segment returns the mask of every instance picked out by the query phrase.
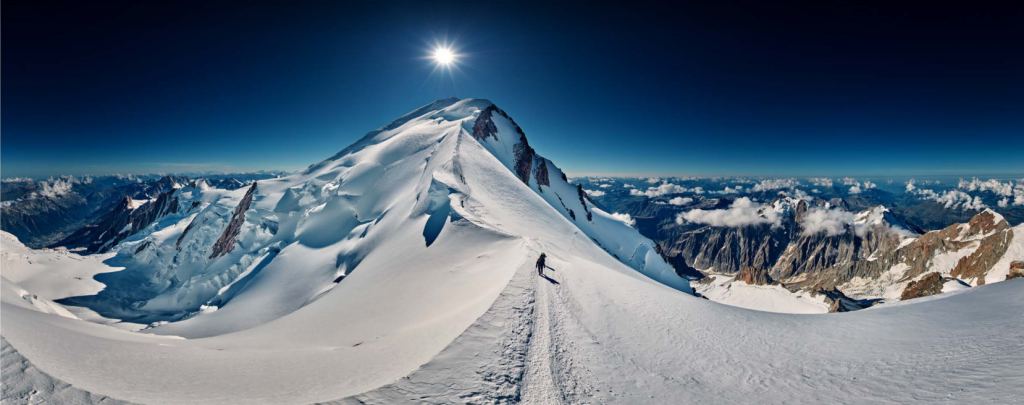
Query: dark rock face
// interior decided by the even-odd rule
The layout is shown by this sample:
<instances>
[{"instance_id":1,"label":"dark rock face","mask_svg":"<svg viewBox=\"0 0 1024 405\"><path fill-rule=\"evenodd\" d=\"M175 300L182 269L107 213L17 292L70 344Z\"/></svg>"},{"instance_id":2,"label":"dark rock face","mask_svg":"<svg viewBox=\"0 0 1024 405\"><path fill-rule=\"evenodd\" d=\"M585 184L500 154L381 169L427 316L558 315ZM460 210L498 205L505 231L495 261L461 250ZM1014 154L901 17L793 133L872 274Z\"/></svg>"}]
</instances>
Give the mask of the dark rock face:
<instances>
[{"instance_id":1,"label":"dark rock face","mask_svg":"<svg viewBox=\"0 0 1024 405\"><path fill-rule=\"evenodd\" d=\"M483 141L490 137L497 139L497 129L492 119L492 114L498 111L497 107L492 105L484 109L478 116L474 124L472 131L472 135L478 140Z\"/></svg>"},{"instance_id":2,"label":"dark rock face","mask_svg":"<svg viewBox=\"0 0 1024 405\"><path fill-rule=\"evenodd\" d=\"M697 268L712 269L716 272L730 274L747 267L754 267L760 269L770 269L781 255L789 242L789 235L782 229L765 224L738 228L707 227L678 234L668 244L666 250L670 256L680 256Z\"/></svg>"},{"instance_id":3,"label":"dark rock face","mask_svg":"<svg viewBox=\"0 0 1024 405\"><path fill-rule=\"evenodd\" d=\"M515 160L513 166L515 173L520 180L528 184L530 175L534 165L534 161L537 156L534 150L529 144L525 134L515 121L502 110L493 105L484 109L478 116L473 127L472 134L478 141L484 141L491 138L497 139L497 128L493 121L494 114L500 115L509 121L515 129L519 137L518 142L514 144L513 151Z\"/></svg>"},{"instance_id":4,"label":"dark rock face","mask_svg":"<svg viewBox=\"0 0 1024 405\"><path fill-rule=\"evenodd\" d=\"M514 155L515 161L514 166L515 172L518 178L525 183L528 184L531 171L533 167L533 163L536 156L534 149L528 145L528 144L524 135L519 143L514 146Z\"/></svg>"},{"instance_id":5,"label":"dark rock face","mask_svg":"<svg viewBox=\"0 0 1024 405\"><path fill-rule=\"evenodd\" d=\"M176 248L180 251L181 244L186 237L189 233L199 221L202 216L201 214L195 217L186 227L182 233L176 241Z\"/></svg>"},{"instance_id":6,"label":"dark rock face","mask_svg":"<svg viewBox=\"0 0 1024 405\"><path fill-rule=\"evenodd\" d=\"M587 208L586 195L583 189L581 184L577 184L577 190L580 202L587 215L586 216L588 221L592 221L592 215L591 211Z\"/></svg>"},{"instance_id":7,"label":"dark rock face","mask_svg":"<svg viewBox=\"0 0 1024 405\"><path fill-rule=\"evenodd\" d=\"M927 274L918 281L911 281L907 286L901 295L900 300L906 300L940 294L942 291L943 285L945 281L938 272L933 272Z\"/></svg>"},{"instance_id":8,"label":"dark rock face","mask_svg":"<svg viewBox=\"0 0 1024 405\"><path fill-rule=\"evenodd\" d=\"M849 204L842 198L837 198L832 198L828 201L831 207L835 207L840 208L845 210L849 210L851 209Z\"/></svg>"},{"instance_id":9,"label":"dark rock face","mask_svg":"<svg viewBox=\"0 0 1024 405\"><path fill-rule=\"evenodd\" d=\"M1006 277L1006 280L1009 280L1019 278L1024 278L1024 261L1013 261L1010 265L1009 273Z\"/></svg>"},{"instance_id":10,"label":"dark rock face","mask_svg":"<svg viewBox=\"0 0 1024 405\"><path fill-rule=\"evenodd\" d=\"M822 232L810 235L799 235L780 258L771 274L779 279L802 278L806 280L797 284L805 287L812 286L823 288L832 288L857 277L871 278L880 275L897 262L896 252L901 240L899 235L891 231L887 225L868 226L859 233L852 228L839 235L828 235Z\"/></svg>"},{"instance_id":11,"label":"dark rock face","mask_svg":"<svg viewBox=\"0 0 1024 405\"><path fill-rule=\"evenodd\" d=\"M147 248L152 245L152 242L147 240L143 243L135 250L135 254L139 254Z\"/></svg>"},{"instance_id":12,"label":"dark rock face","mask_svg":"<svg viewBox=\"0 0 1024 405\"><path fill-rule=\"evenodd\" d=\"M750 266L745 268L737 274L735 280L744 282L750 285L768 285L777 284L768 274L766 269L760 269Z\"/></svg>"},{"instance_id":13,"label":"dark rock face","mask_svg":"<svg viewBox=\"0 0 1024 405\"><path fill-rule=\"evenodd\" d=\"M157 220L167 215L177 213L179 208L179 200L174 189L161 193L155 200L137 207L138 202L129 197L124 197L121 201L112 211L95 222L83 228L61 241L58 245L74 248L84 248L87 253L100 253L108 251L124 239L141 231Z\"/></svg>"},{"instance_id":14,"label":"dark rock face","mask_svg":"<svg viewBox=\"0 0 1024 405\"><path fill-rule=\"evenodd\" d=\"M542 186L550 186L549 174L548 173L547 163L545 159L539 159L539 163L534 174L539 189Z\"/></svg>"},{"instance_id":15,"label":"dark rock face","mask_svg":"<svg viewBox=\"0 0 1024 405\"><path fill-rule=\"evenodd\" d=\"M209 258L212 259L222 256L232 251L236 242L237 237L245 220L245 213L250 207L258 184L254 182L244 195L234 213L227 227L220 237L213 246L213 250Z\"/></svg>"}]
</instances>

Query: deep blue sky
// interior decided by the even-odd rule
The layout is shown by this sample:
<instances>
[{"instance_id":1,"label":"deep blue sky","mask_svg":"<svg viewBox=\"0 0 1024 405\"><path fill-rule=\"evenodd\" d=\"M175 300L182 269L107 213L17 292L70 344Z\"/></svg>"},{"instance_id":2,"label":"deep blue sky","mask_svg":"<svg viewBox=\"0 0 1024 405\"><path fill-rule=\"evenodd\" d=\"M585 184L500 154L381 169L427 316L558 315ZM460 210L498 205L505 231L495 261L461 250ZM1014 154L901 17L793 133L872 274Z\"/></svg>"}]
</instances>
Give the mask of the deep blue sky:
<instances>
[{"instance_id":1,"label":"deep blue sky","mask_svg":"<svg viewBox=\"0 0 1024 405\"><path fill-rule=\"evenodd\" d=\"M708 2L686 4L590 3L422 3L232 2L65 3L3 1L2 6L2 176L209 170L299 169L329 156L368 132L421 105L448 96L489 98L514 117L538 151L571 173L813 175L1024 174L1024 11L1010 2L911 3L900 7L883 2L846 3ZM431 73L430 44L448 38L464 56L453 80Z\"/></svg>"}]
</instances>

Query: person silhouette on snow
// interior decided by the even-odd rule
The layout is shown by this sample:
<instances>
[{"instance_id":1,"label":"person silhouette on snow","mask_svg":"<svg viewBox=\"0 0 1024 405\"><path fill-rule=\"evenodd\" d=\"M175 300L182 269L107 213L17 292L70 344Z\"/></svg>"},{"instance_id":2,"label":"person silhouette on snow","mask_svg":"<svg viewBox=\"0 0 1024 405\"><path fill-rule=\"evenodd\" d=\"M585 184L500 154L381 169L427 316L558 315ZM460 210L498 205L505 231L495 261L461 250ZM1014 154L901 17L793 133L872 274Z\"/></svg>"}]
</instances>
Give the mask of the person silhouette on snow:
<instances>
[{"instance_id":1,"label":"person silhouette on snow","mask_svg":"<svg viewBox=\"0 0 1024 405\"><path fill-rule=\"evenodd\" d=\"M543 271L546 266L545 259L546 259L546 255L545 253L541 253L541 254L537 260L536 265L537 271L540 276L544 276L544 272Z\"/></svg>"}]
</instances>

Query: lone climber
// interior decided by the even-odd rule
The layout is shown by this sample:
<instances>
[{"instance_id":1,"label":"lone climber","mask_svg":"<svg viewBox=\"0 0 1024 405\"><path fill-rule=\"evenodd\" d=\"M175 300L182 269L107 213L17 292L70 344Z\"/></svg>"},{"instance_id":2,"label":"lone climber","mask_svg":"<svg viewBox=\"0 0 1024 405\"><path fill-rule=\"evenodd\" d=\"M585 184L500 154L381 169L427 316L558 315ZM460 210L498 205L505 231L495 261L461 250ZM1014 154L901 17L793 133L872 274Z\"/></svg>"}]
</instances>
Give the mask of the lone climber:
<instances>
[{"instance_id":1,"label":"lone climber","mask_svg":"<svg viewBox=\"0 0 1024 405\"><path fill-rule=\"evenodd\" d=\"M538 273L540 276L544 276L544 272L543 271L546 266L545 260L546 258L546 254L542 253L539 257L536 262L536 266Z\"/></svg>"}]
</instances>

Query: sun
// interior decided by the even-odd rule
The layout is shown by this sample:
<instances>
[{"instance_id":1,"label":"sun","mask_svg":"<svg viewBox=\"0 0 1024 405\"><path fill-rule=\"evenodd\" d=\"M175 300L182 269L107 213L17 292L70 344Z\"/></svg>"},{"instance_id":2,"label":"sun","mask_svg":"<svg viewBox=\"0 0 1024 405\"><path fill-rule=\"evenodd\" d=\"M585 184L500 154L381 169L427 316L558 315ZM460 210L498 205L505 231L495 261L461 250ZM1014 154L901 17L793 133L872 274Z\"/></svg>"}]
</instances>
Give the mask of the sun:
<instances>
[{"instance_id":1,"label":"sun","mask_svg":"<svg viewBox=\"0 0 1024 405\"><path fill-rule=\"evenodd\" d=\"M455 60L455 55L450 48L444 47L437 47L434 52L434 58L440 65L447 66L451 65Z\"/></svg>"}]
</instances>

